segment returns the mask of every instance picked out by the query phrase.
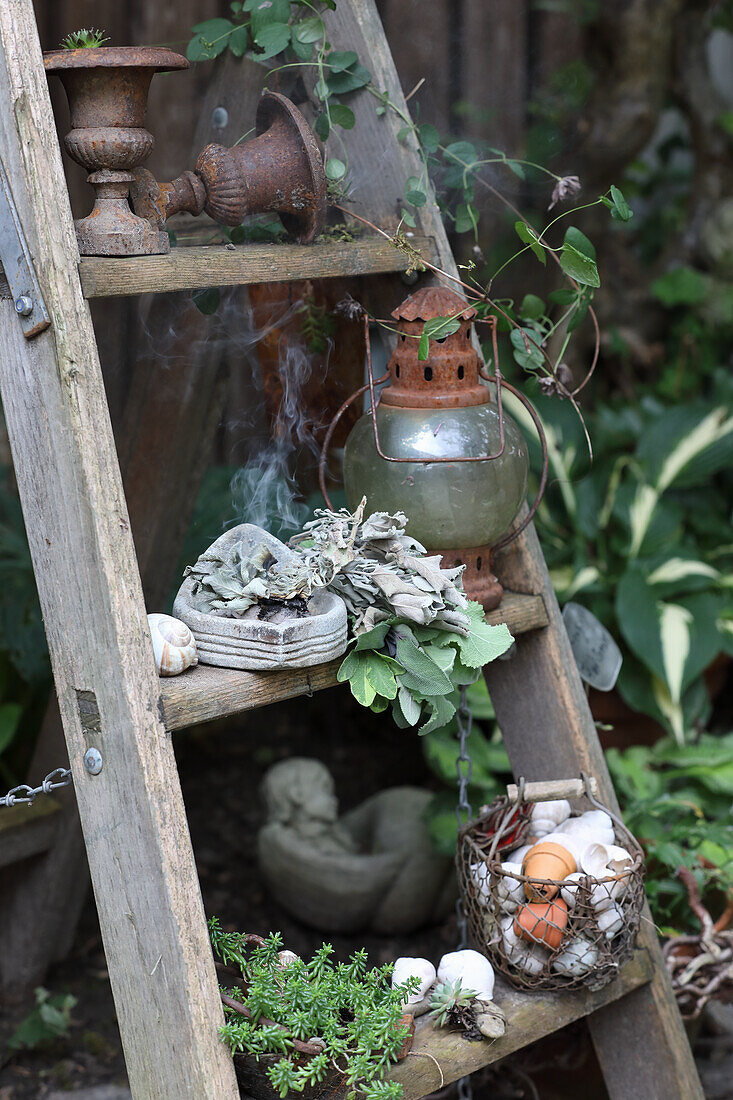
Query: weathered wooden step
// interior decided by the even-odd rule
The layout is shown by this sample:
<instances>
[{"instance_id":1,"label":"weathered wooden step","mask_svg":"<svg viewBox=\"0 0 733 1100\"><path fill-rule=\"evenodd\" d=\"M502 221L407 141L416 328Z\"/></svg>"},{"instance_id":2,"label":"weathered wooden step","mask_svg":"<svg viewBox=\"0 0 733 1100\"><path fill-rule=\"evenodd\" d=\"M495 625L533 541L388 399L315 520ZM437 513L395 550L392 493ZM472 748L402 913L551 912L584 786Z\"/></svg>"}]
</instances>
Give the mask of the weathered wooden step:
<instances>
[{"instance_id":1,"label":"weathered wooden step","mask_svg":"<svg viewBox=\"0 0 733 1100\"><path fill-rule=\"evenodd\" d=\"M337 682L336 675L341 659L307 669L297 669L274 672L251 672L200 665L177 677L160 680L162 707L166 729L173 730L231 715L334 686ZM506 622L513 636L548 625L548 617L542 596L505 592L500 608L486 614L486 621L492 624Z\"/></svg>"},{"instance_id":2,"label":"weathered wooden step","mask_svg":"<svg viewBox=\"0 0 733 1100\"><path fill-rule=\"evenodd\" d=\"M507 1015L507 1028L504 1037L494 1041L468 1042L460 1032L434 1027L427 1016L418 1019L411 1054L391 1071L390 1078L401 1083L404 1090L404 1100L416 1100L440 1089L451 1082L485 1067L618 999L650 981L653 975L653 967L646 950L640 950L620 971L617 979L598 992L588 991L541 993L522 993L513 989L497 975L495 999Z\"/></svg>"},{"instance_id":3,"label":"weathered wooden step","mask_svg":"<svg viewBox=\"0 0 733 1100\"><path fill-rule=\"evenodd\" d=\"M156 293L224 286L292 281L309 278L346 277L406 271L413 260L381 236L360 238L352 242L328 241L311 245L283 244L249 244L232 247L221 245L175 247L168 255L125 257L82 257L78 266L85 298L135 295L150 292ZM427 260L433 259L432 239L414 236L409 243Z\"/></svg>"},{"instance_id":4,"label":"weathered wooden step","mask_svg":"<svg viewBox=\"0 0 733 1100\"><path fill-rule=\"evenodd\" d=\"M31 805L16 805L12 807L0 809L0 868L17 863L31 856L47 851L51 846L57 824L56 816L60 808L59 802L48 796L43 795Z\"/></svg>"}]
</instances>

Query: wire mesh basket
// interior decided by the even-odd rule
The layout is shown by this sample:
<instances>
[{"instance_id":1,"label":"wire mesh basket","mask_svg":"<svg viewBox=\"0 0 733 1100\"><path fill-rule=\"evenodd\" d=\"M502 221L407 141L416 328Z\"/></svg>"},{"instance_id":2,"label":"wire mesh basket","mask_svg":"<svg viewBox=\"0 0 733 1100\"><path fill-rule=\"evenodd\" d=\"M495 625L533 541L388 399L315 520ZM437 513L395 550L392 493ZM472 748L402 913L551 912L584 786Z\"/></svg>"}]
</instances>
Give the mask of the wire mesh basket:
<instances>
[{"instance_id":1,"label":"wire mesh basket","mask_svg":"<svg viewBox=\"0 0 733 1100\"><path fill-rule=\"evenodd\" d=\"M633 952L645 899L643 851L621 820L594 798L595 781L585 776L579 779L515 785L460 830L457 851L457 867L462 903L474 943L515 987L525 990L599 989L614 979L620 966ZM577 806L582 797L590 804L590 809Z\"/></svg>"}]
</instances>

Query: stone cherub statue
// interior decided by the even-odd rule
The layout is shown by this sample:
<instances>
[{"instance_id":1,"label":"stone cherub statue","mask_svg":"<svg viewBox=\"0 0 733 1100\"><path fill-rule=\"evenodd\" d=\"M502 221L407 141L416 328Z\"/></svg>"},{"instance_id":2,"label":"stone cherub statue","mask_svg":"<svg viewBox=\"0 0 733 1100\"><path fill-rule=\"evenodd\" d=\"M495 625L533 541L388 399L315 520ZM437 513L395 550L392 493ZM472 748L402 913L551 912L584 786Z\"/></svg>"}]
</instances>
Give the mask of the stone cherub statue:
<instances>
[{"instance_id":1,"label":"stone cherub statue","mask_svg":"<svg viewBox=\"0 0 733 1100\"><path fill-rule=\"evenodd\" d=\"M435 852L430 842L424 815L432 795L429 791L409 786L385 789L339 819L333 778L324 764L309 758L292 758L270 767L261 786L268 819L257 835L258 858L262 874L276 899L287 912L320 931L349 932L367 929L382 934L407 933L445 917L454 903L457 891L452 860Z\"/></svg>"}]
</instances>

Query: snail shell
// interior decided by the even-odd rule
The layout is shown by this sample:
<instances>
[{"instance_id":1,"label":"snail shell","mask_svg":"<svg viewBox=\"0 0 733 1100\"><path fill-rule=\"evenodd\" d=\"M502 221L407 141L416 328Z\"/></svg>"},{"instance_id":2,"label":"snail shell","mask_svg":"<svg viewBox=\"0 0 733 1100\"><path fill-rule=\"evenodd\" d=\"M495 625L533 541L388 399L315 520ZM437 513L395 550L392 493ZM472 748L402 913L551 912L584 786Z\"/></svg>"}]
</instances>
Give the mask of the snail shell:
<instances>
[{"instance_id":1,"label":"snail shell","mask_svg":"<svg viewBox=\"0 0 733 1100\"><path fill-rule=\"evenodd\" d=\"M197 664L197 654L195 640L190 628L180 620L165 614L156 613L147 615L153 646L156 668L160 676L174 676Z\"/></svg>"}]
</instances>

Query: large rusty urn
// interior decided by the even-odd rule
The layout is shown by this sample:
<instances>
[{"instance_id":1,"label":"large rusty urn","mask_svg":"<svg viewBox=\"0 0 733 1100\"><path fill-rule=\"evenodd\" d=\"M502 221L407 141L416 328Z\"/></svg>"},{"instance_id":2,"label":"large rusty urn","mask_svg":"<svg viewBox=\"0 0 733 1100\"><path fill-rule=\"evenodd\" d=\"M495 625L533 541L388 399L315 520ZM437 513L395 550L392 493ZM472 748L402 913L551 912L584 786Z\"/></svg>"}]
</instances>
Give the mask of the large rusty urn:
<instances>
[{"instance_id":1,"label":"large rusty urn","mask_svg":"<svg viewBox=\"0 0 733 1100\"><path fill-rule=\"evenodd\" d=\"M291 101L281 94L265 91L258 105L255 138L228 148L215 144L208 145L199 155L193 172L187 171L170 183L159 183L147 169L138 169L132 191L133 208L162 228L168 218L182 210L196 215L204 212L219 224L235 226L254 213L278 213L289 235L301 243L310 243L322 229L326 212L326 182L321 155L315 138L303 115Z\"/></svg>"},{"instance_id":2,"label":"large rusty urn","mask_svg":"<svg viewBox=\"0 0 733 1100\"><path fill-rule=\"evenodd\" d=\"M128 199L133 170L147 159L154 146L154 137L145 127L147 96L152 77L157 72L188 68L188 60L165 47L98 47L71 50L63 49L44 54L45 71L57 74L63 83L69 103L72 127L63 142L69 155L89 172L88 180L96 192L95 205L90 215L76 222L77 238L81 255L127 256L167 253L170 247L167 234L131 210Z\"/></svg>"}]
</instances>

